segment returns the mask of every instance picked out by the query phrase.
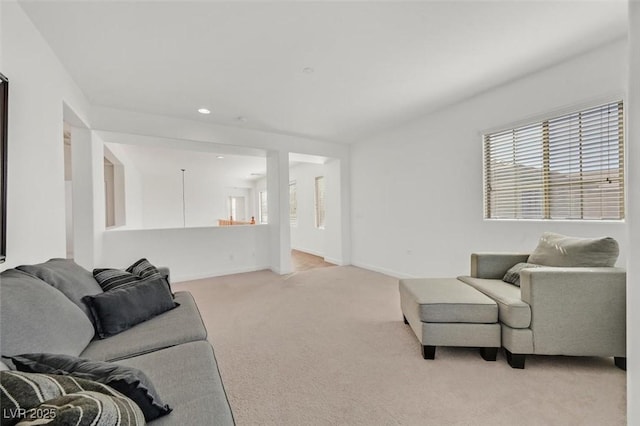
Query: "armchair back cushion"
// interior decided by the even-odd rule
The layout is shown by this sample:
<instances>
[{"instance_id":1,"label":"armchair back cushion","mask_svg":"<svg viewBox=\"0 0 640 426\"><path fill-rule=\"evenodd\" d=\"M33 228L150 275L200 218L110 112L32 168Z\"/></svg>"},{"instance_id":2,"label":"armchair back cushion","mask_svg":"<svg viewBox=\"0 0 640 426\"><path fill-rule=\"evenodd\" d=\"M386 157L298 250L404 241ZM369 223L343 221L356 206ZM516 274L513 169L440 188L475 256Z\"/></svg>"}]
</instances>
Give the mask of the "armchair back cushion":
<instances>
[{"instance_id":1,"label":"armchair back cushion","mask_svg":"<svg viewBox=\"0 0 640 426\"><path fill-rule=\"evenodd\" d=\"M614 267L619 254L619 247L617 241L611 237L593 238L584 238L570 237L550 232L545 232L540 239L538 245L528 258L527 263L546 266L565 267Z\"/></svg>"}]
</instances>

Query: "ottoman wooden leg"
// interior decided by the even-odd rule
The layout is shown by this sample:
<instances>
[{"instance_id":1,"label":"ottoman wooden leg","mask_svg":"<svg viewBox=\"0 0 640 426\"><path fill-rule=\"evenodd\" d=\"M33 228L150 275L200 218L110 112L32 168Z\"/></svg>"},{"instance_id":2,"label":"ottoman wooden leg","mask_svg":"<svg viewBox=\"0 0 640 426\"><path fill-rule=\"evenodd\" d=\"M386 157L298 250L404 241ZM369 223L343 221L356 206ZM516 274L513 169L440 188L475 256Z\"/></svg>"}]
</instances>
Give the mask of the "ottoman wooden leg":
<instances>
[{"instance_id":1,"label":"ottoman wooden leg","mask_svg":"<svg viewBox=\"0 0 640 426\"><path fill-rule=\"evenodd\" d=\"M481 348L480 349L480 353L482 357L485 361L496 361L497 357L498 348L496 347L483 347Z\"/></svg>"},{"instance_id":2,"label":"ottoman wooden leg","mask_svg":"<svg viewBox=\"0 0 640 426\"><path fill-rule=\"evenodd\" d=\"M422 345L422 355L424 359L426 359L433 360L435 357L435 353L436 347L434 346Z\"/></svg>"}]
</instances>

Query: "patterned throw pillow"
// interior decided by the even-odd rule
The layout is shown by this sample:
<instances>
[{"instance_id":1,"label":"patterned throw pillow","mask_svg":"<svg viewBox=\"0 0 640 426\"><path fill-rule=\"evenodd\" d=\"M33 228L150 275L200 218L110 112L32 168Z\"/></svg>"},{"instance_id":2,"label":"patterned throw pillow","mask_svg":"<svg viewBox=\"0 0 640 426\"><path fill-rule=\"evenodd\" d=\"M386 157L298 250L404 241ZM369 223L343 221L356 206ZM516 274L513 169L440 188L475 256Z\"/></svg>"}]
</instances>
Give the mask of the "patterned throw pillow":
<instances>
[{"instance_id":1,"label":"patterned throw pillow","mask_svg":"<svg viewBox=\"0 0 640 426\"><path fill-rule=\"evenodd\" d=\"M106 385L80 378L68 376L30 373L11 371L0 371L0 405L2 406L1 425L30 425L45 424L91 426L132 426L145 424L144 415L138 406L130 399Z\"/></svg>"},{"instance_id":2,"label":"patterned throw pillow","mask_svg":"<svg viewBox=\"0 0 640 426\"><path fill-rule=\"evenodd\" d=\"M527 263L522 262L515 265L509 269L503 277L503 281L520 287L520 273L523 269L528 268L536 268L542 266L542 265Z\"/></svg>"},{"instance_id":3,"label":"patterned throw pillow","mask_svg":"<svg viewBox=\"0 0 640 426\"><path fill-rule=\"evenodd\" d=\"M169 413L173 410L161 400L151 381L141 370L109 362L93 361L67 355L36 353L38 354L26 354L10 357L17 370L25 372L64 375L68 375L98 382L107 385L133 400L143 411L146 421L150 421Z\"/></svg>"},{"instance_id":4,"label":"patterned throw pillow","mask_svg":"<svg viewBox=\"0 0 640 426\"><path fill-rule=\"evenodd\" d=\"M125 270L106 268L93 269L93 275L103 291L113 290L119 288L132 284L136 284L149 281L162 281L170 288L168 281L162 275L156 267L150 263L147 259L143 258L133 264Z\"/></svg>"}]
</instances>

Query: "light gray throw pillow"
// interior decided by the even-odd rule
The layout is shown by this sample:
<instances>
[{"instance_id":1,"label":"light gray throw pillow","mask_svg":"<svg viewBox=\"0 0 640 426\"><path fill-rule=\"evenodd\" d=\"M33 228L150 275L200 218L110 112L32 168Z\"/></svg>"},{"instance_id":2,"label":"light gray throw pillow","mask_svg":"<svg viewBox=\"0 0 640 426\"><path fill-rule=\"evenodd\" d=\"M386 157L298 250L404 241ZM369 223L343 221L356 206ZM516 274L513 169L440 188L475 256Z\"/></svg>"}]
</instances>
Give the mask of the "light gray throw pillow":
<instances>
[{"instance_id":1,"label":"light gray throw pillow","mask_svg":"<svg viewBox=\"0 0 640 426\"><path fill-rule=\"evenodd\" d=\"M102 293L103 290L93 277L92 273L77 264L73 260L56 258L43 263L34 265L22 265L15 268L42 280L55 288L61 292L83 311L89 320L94 322L88 307L81 300L86 296L93 296Z\"/></svg>"},{"instance_id":2,"label":"light gray throw pillow","mask_svg":"<svg viewBox=\"0 0 640 426\"><path fill-rule=\"evenodd\" d=\"M54 353L78 356L86 347L94 336L94 328L85 314L61 292L43 281L19 270L10 269L0 273L0 348L2 356L11 356L26 353Z\"/></svg>"},{"instance_id":3,"label":"light gray throw pillow","mask_svg":"<svg viewBox=\"0 0 640 426\"><path fill-rule=\"evenodd\" d=\"M568 267L614 267L619 254L619 247L617 241L611 237L591 238L580 238L567 236L550 232L545 232L540 239L538 245L528 258L527 263L537 264L545 266Z\"/></svg>"}]
</instances>

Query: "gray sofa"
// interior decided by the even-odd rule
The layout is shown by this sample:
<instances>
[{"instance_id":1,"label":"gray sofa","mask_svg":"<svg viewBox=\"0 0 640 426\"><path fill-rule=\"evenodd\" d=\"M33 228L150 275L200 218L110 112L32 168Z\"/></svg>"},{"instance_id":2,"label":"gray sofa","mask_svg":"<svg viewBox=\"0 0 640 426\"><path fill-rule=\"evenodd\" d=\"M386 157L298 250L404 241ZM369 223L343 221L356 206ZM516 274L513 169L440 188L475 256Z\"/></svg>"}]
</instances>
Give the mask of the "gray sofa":
<instances>
[{"instance_id":1,"label":"gray sofa","mask_svg":"<svg viewBox=\"0 0 640 426\"><path fill-rule=\"evenodd\" d=\"M519 262L528 262L529 254L477 253L471 255L471 275L457 278L495 300L498 305L498 315L501 328L501 344L505 348L508 362L513 368L524 368L526 354L614 357L615 365L626 370L626 273L624 269L613 267L570 267L548 266L523 269L520 273L520 288L502 280L508 270Z\"/></svg>"},{"instance_id":2,"label":"gray sofa","mask_svg":"<svg viewBox=\"0 0 640 426\"><path fill-rule=\"evenodd\" d=\"M76 289L69 289L69 282L61 289L18 269L10 269L0 273L0 350L3 357L29 353L53 353L71 355L93 360L110 361L142 370L152 382L159 396L173 408L172 412L151 422L155 425L234 425L234 420L217 365L213 349L207 339L207 332L193 297L189 292L175 292L175 300L179 306L113 336L101 340L94 337L94 328L89 318L77 302L78 297L98 290L87 291L93 285L88 279L90 273L73 264L80 283ZM168 277L168 269L160 270ZM2 359L11 369L10 361Z\"/></svg>"}]
</instances>

